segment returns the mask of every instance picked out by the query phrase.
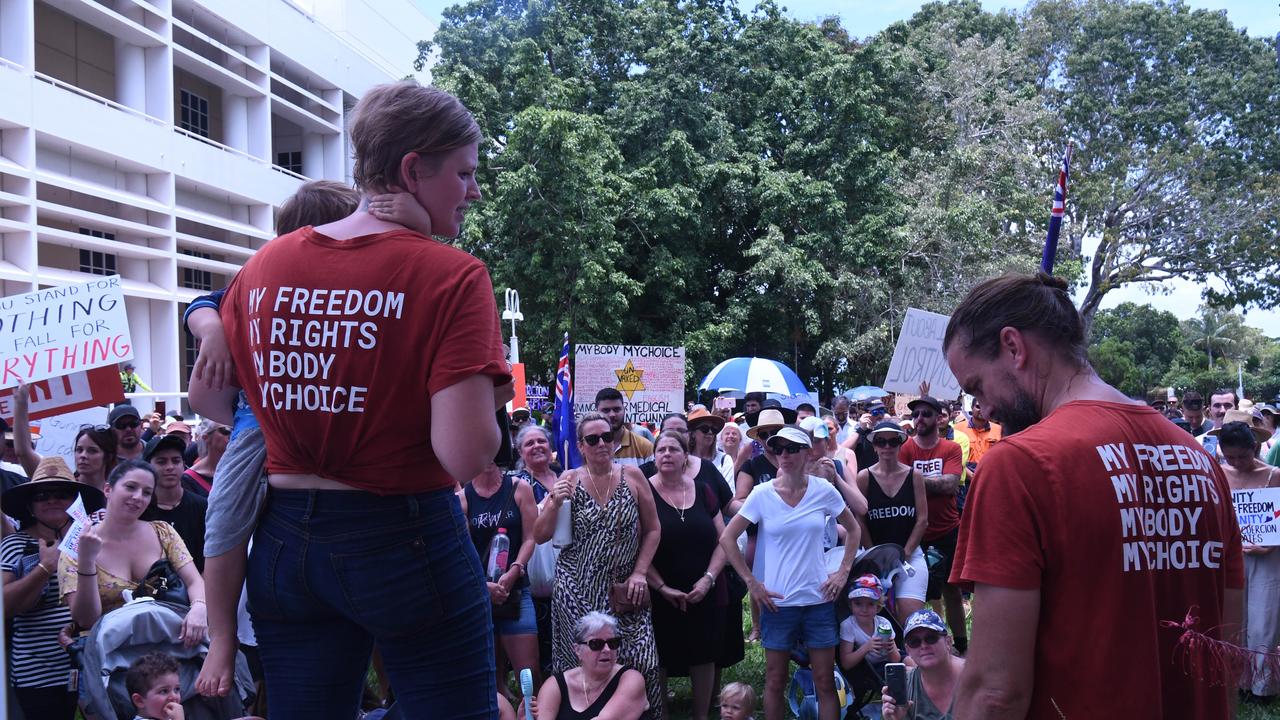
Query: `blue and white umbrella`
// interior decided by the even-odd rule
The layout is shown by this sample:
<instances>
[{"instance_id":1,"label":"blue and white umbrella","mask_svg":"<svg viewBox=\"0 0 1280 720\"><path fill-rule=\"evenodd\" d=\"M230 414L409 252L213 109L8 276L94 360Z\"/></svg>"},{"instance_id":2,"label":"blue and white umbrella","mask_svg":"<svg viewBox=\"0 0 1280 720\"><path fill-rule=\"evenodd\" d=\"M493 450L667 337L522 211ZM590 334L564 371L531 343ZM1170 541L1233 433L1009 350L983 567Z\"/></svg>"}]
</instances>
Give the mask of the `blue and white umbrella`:
<instances>
[{"instance_id":1,"label":"blue and white umbrella","mask_svg":"<svg viewBox=\"0 0 1280 720\"><path fill-rule=\"evenodd\" d=\"M874 386L860 386L849 390L842 394L851 401L863 401L882 398L888 394L882 388Z\"/></svg>"},{"instance_id":2,"label":"blue and white umbrella","mask_svg":"<svg viewBox=\"0 0 1280 720\"><path fill-rule=\"evenodd\" d=\"M699 387L700 390L735 390L741 392L756 392L775 393L786 396L805 394L809 392L795 372L782 363L769 359L753 357L739 357L724 361L718 365L704 378Z\"/></svg>"}]
</instances>

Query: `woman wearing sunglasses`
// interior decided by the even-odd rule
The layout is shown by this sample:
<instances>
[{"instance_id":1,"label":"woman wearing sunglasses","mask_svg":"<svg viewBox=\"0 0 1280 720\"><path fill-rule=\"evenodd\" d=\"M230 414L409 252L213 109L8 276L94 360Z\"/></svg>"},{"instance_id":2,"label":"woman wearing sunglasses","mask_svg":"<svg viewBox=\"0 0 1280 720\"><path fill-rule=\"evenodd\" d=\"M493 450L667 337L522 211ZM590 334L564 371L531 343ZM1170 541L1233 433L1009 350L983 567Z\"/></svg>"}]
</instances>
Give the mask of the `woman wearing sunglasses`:
<instances>
[{"instance_id":1,"label":"woman wearing sunglasses","mask_svg":"<svg viewBox=\"0 0 1280 720\"><path fill-rule=\"evenodd\" d=\"M767 653L764 702L766 720L781 720L784 716L784 695L791 652L798 644L808 650L821 720L835 720L840 716L834 681L835 651L838 639L834 601L846 584L860 537L860 529L839 491L830 483L804 473L810 442L808 433L787 425L768 438L767 445L778 460L778 474L772 481L756 486L720 538L721 547L761 608L761 641ZM827 573L822 542L827 516L836 516L848 539L839 567L833 572ZM758 524L755 566L762 571L760 579L753 575L736 541L750 523Z\"/></svg>"},{"instance_id":2,"label":"woman wearing sunglasses","mask_svg":"<svg viewBox=\"0 0 1280 720\"><path fill-rule=\"evenodd\" d=\"M569 499L572 522L572 544L562 549L557 559L552 599L553 671L564 672L577 663L574 629L579 619L592 612L612 612L618 617L617 632L623 643L618 659L643 674L650 708L661 708L658 659L650 612L647 576L660 539L659 523L651 487L638 468L614 462L614 438L609 421L600 412L585 413L577 425L578 444L584 465L561 474L534 526L535 540L540 543L551 539L560 507Z\"/></svg>"},{"instance_id":3,"label":"woman wearing sunglasses","mask_svg":"<svg viewBox=\"0 0 1280 720\"><path fill-rule=\"evenodd\" d=\"M906 622L904 635L907 653L916 665L906 670L906 698L895 698L890 695L888 687L882 687L882 715L885 720L944 720L952 717L956 686L965 661L952 653L951 641L945 624L935 611L924 609L912 614Z\"/></svg>"},{"instance_id":4,"label":"woman wearing sunglasses","mask_svg":"<svg viewBox=\"0 0 1280 720\"><path fill-rule=\"evenodd\" d=\"M642 715L648 707L645 678L641 673L619 662L620 652L625 646L618 630L618 620L604 612L589 612L576 623L573 634L573 646L578 666L558 673L544 683L537 696L537 720L588 720L605 716L611 720L634 720Z\"/></svg>"},{"instance_id":5,"label":"woman wearing sunglasses","mask_svg":"<svg viewBox=\"0 0 1280 720\"><path fill-rule=\"evenodd\" d=\"M59 603L57 577L60 554L58 546L73 521L65 512L79 495L89 513L101 509L104 503L102 491L76 481L60 456L42 460L35 470L32 480L5 491L0 499L4 514L17 519L20 530L5 537L0 547L0 567L3 577L5 616L11 622L12 634L9 639L9 676L14 693L26 717L53 720L71 720L75 714L77 693L67 690L70 668L69 657L58 643L58 631L71 621L70 608Z\"/></svg>"},{"instance_id":6,"label":"woman wearing sunglasses","mask_svg":"<svg viewBox=\"0 0 1280 720\"><path fill-rule=\"evenodd\" d=\"M877 463L857 473L857 486L868 502L868 510L861 516L867 531L862 543L866 547L889 543L902 546L908 563L915 569L914 575L898 574L893 583L896 601L896 615L902 621L925 605L929 575L926 560L920 544L928 524L928 505L924 478L899 461L899 451L907 437L898 424L891 421L881 421L871 431L868 438L878 457Z\"/></svg>"}]
</instances>

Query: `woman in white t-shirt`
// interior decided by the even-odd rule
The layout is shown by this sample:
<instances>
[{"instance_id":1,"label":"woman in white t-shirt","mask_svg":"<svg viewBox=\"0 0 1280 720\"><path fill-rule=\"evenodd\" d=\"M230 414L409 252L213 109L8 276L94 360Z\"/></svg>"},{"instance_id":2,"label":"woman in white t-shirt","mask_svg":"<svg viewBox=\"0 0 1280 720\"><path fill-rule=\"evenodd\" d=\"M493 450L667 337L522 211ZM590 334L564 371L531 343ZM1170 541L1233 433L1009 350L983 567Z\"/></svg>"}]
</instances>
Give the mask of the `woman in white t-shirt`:
<instances>
[{"instance_id":1,"label":"woman in white t-shirt","mask_svg":"<svg viewBox=\"0 0 1280 720\"><path fill-rule=\"evenodd\" d=\"M791 651L798 645L808 650L822 720L837 720L839 711L834 682L834 661L838 638L834 602L848 578L861 532L839 491L827 481L803 473L811 440L807 433L793 426L785 426L768 439L768 447L778 460L778 476L754 488L719 540L730 562L744 580L754 600L761 605L761 639L767 654L764 703L766 720L781 720L784 716L784 696ZM835 516L848 535L840 568L828 574L825 567L822 539L828 516ZM759 526L754 566L760 577L753 575L736 541L752 522Z\"/></svg>"}]
</instances>

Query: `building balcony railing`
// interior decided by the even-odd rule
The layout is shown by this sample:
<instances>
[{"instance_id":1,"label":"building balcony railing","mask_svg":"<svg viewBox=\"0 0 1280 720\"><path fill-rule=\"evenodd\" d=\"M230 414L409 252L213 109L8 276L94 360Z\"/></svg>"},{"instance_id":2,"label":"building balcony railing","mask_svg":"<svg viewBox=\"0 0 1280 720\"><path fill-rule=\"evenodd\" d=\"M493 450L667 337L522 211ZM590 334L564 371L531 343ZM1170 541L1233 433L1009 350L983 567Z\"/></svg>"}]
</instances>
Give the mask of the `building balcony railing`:
<instances>
[{"instance_id":1,"label":"building balcony railing","mask_svg":"<svg viewBox=\"0 0 1280 720\"><path fill-rule=\"evenodd\" d=\"M155 117L136 109L98 95L74 85L37 71L33 74L37 79L59 88L69 91L82 97L145 120L161 126L169 125L167 121Z\"/></svg>"}]
</instances>

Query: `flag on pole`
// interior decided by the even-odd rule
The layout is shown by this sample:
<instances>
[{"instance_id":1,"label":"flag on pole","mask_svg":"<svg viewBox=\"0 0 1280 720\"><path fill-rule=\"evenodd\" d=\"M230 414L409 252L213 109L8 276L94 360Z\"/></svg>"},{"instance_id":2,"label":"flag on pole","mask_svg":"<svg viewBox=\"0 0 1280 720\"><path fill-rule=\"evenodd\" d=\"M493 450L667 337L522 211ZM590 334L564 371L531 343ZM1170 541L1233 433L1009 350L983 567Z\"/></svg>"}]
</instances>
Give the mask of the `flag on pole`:
<instances>
[{"instance_id":1,"label":"flag on pole","mask_svg":"<svg viewBox=\"0 0 1280 720\"><path fill-rule=\"evenodd\" d=\"M559 462L564 469L579 467L582 463L576 443L576 433L574 417L572 377L569 365L569 335L566 331L562 350L557 367L555 391L555 407L552 420L552 431Z\"/></svg>"},{"instance_id":2,"label":"flag on pole","mask_svg":"<svg viewBox=\"0 0 1280 720\"><path fill-rule=\"evenodd\" d=\"M1242 364L1238 362L1238 371L1237 404L1238 406L1245 398L1243 382Z\"/></svg>"},{"instance_id":3,"label":"flag on pole","mask_svg":"<svg viewBox=\"0 0 1280 720\"><path fill-rule=\"evenodd\" d=\"M1047 274L1052 274L1056 256L1059 236L1064 213L1070 162L1073 146L1069 143L1063 158L1063 162L1054 191L1054 196L1046 242L1042 254L1041 270Z\"/></svg>"}]
</instances>

